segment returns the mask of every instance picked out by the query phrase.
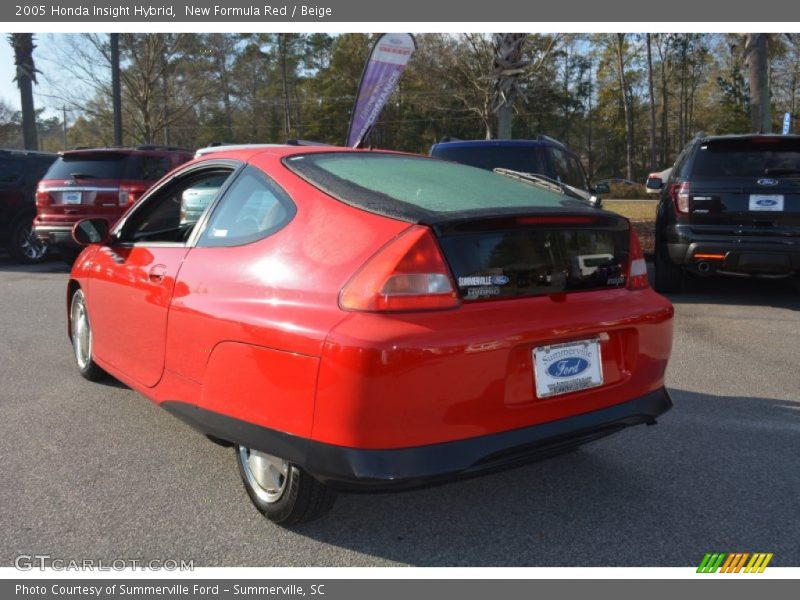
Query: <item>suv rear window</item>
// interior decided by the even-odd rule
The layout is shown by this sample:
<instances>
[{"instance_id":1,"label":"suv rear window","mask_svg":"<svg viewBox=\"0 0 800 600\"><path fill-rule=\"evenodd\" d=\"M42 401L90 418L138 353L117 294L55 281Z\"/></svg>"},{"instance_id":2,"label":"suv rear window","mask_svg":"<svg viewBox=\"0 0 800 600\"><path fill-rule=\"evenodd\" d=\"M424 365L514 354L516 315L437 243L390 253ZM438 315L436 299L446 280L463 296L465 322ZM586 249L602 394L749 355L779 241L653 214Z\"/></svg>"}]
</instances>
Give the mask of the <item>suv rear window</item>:
<instances>
[{"instance_id":1,"label":"suv rear window","mask_svg":"<svg viewBox=\"0 0 800 600\"><path fill-rule=\"evenodd\" d=\"M741 140L725 140L713 141L700 145L693 160L689 177L694 178L742 177L760 177L766 175L786 175L791 174L800 176L800 141L795 139L767 138L757 138Z\"/></svg>"},{"instance_id":2,"label":"suv rear window","mask_svg":"<svg viewBox=\"0 0 800 600\"><path fill-rule=\"evenodd\" d=\"M135 155L113 152L83 153L79 155L67 155L60 157L51 167L43 179L67 179L71 178L133 180L153 181L159 179L170 170L170 162L168 158L159 156Z\"/></svg>"},{"instance_id":3,"label":"suv rear window","mask_svg":"<svg viewBox=\"0 0 800 600\"><path fill-rule=\"evenodd\" d=\"M548 173L542 147L507 146L487 145L480 147L435 147L432 153L435 157L460 163L491 171L496 168L504 168L523 172L544 174Z\"/></svg>"},{"instance_id":4,"label":"suv rear window","mask_svg":"<svg viewBox=\"0 0 800 600\"><path fill-rule=\"evenodd\" d=\"M565 196L510 179L498 174L464 165L421 157L375 152L333 152L292 156L284 160L286 166L315 186L343 202L369 211L413 221L432 214L453 213L472 210L504 208L564 207Z\"/></svg>"}]
</instances>

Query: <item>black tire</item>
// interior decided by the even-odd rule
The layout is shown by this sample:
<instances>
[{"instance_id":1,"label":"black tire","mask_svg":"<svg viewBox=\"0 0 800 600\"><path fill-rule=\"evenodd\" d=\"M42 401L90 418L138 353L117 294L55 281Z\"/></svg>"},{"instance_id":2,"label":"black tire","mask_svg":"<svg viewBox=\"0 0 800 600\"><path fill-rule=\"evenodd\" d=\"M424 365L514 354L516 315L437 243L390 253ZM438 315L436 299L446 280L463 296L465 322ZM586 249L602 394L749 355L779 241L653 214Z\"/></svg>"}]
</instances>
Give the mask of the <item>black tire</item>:
<instances>
[{"instance_id":1,"label":"black tire","mask_svg":"<svg viewBox=\"0 0 800 600\"><path fill-rule=\"evenodd\" d=\"M669 257L667 250L662 244L656 243L654 261L654 286L656 291L660 293L678 293L683 290L685 274L683 268L679 265L674 264Z\"/></svg>"},{"instance_id":2,"label":"black tire","mask_svg":"<svg viewBox=\"0 0 800 600\"><path fill-rule=\"evenodd\" d=\"M70 322L70 336L77 367L82 377L90 381L97 381L106 376L105 372L93 361L92 352L92 335L88 312L85 301L84 295L81 289L77 289L72 295L69 314Z\"/></svg>"},{"instance_id":3,"label":"black tire","mask_svg":"<svg viewBox=\"0 0 800 600\"><path fill-rule=\"evenodd\" d=\"M258 510L272 522L285 526L311 521L324 515L332 508L336 498L336 491L322 484L296 465L269 455L257 453L260 457L267 457L271 460L283 463L284 467L281 483L276 489L268 489L259 484L249 461L252 451L244 446L235 446L237 464L244 486L251 500Z\"/></svg>"},{"instance_id":4,"label":"black tire","mask_svg":"<svg viewBox=\"0 0 800 600\"><path fill-rule=\"evenodd\" d=\"M32 230L32 224L33 216L19 218L12 224L9 239L8 251L12 258L17 262L24 264L33 264L41 262L46 257L48 249L47 243L36 237Z\"/></svg>"}]
</instances>

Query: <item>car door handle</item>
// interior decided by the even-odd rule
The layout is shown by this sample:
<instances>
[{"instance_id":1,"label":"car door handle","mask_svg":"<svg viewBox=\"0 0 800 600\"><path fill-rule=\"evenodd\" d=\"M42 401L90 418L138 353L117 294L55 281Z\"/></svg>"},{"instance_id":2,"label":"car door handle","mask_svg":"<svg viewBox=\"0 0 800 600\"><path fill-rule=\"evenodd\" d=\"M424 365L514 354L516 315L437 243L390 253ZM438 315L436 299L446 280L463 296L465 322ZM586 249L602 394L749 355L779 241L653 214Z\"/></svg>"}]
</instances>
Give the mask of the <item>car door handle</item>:
<instances>
[{"instance_id":1,"label":"car door handle","mask_svg":"<svg viewBox=\"0 0 800 600\"><path fill-rule=\"evenodd\" d=\"M153 283L160 283L164 278L166 274L167 269L165 265L154 265L149 271L148 275L148 279Z\"/></svg>"}]
</instances>

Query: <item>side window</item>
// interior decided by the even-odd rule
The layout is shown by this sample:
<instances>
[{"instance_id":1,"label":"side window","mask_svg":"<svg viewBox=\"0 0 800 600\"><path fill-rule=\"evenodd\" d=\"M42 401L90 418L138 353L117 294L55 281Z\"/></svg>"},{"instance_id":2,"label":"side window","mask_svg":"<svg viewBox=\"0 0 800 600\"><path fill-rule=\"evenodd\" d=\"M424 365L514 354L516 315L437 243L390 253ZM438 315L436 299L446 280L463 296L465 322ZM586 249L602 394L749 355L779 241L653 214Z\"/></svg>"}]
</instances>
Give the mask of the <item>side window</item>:
<instances>
[{"instance_id":1,"label":"side window","mask_svg":"<svg viewBox=\"0 0 800 600\"><path fill-rule=\"evenodd\" d=\"M556 178L562 183L581 189L587 188L582 169L575 158L560 150L551 148L549 151L552 160Z\"/></svg>"},{"instance_id":2,"label":"side window","mask_svg":"<svg viewBox=\"0 0 800 600\"><path fill-rule=\"evenodd\" d=\"M296 208L289 196L275 183L254 167L249 166L232 183L210 217L206 227L197 244L202 247L234 246L246 244L263 238L281 229L295 214Z\"/></svg>"},{"instance_id":3,"label":"side window","mask_svg":"<svg viewBox=\"0 0 800 600\"><path fill-rule=\"evenodd\" d=\"M118 237L118 241L125 243L160 242L185 243L191 234L200 217L216 195L221 187L230 175L231 171L215 169L185 176L180 179L165 186L153 195L129 217Z\"/></svg>"}]
</instances>

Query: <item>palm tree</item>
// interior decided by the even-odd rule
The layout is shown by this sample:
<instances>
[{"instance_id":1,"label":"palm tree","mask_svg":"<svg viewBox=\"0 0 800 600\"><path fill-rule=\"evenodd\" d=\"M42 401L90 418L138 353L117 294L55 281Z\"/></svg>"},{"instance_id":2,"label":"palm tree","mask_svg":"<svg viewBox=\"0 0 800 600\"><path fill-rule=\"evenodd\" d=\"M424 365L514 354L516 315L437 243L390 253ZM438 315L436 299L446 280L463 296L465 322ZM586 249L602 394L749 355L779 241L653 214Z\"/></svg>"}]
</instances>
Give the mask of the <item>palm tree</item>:
<instances>
[{"instance_id":1,"label":"palm tree","mask_svg":"<svg viewBox=\"0 0 800 600\"><path fill-rule=\"evenodd\" d=\"M763 33L751 33L746 35L745 54L748 67L750 95L751 128L753 133L772 133L772 126L770 108L770 92L768 59L769 45L769 34Z\"/></svg>"},{"instance_id":2,"label":"palm tree","mask_svg":"<svg viewBox=\"0 0 800 600\"><path fill-rule=\"evenodd\" d=\"M501 139L508 139L512 137L512 113L514 100L519 94L519 78L525 71L529 61L523 59L523 45L527 38L527 34L519 33L498 33L493 35L494 67L494 74L495 82L493 109L497 116L497 137Z\"/></svg>"},{"instance_id":3,"label":"palm tree","mask_svg":"<svg viewBox=\"0 0 800 600\"><path fill-rule=\"evenodd\" d=\"M8 41L14 50L16 70L15 80L20 90L21 100L23 142L25 150L38 150L36 119L32 87L36 80L36 72L33 56L33 51L35 47L32 33L13 33L8 35Z\"/></svg>"}]
</instances>

